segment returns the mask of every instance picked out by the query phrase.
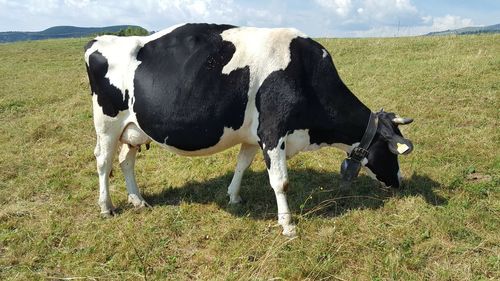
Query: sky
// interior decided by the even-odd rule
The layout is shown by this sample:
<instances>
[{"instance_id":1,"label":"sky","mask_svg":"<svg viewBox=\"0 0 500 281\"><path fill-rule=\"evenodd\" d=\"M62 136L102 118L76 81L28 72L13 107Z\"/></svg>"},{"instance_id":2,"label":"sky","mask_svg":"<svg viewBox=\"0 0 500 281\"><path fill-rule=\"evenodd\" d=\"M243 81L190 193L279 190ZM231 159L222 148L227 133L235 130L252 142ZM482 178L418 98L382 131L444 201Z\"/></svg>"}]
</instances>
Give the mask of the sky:
<instances>
[{"instance_id":1,"label":"sky","mask_svg":"<svg viewBox=\"0 0 500 281\"><path fill-rule=\"evenodd\" d=\"M478 0L474 1L454 0L290 0L148 0L22 0L18 1L8 0L0 0L0 31L40 31L52 26L65 25L92 27L127 24L139 25L151 31L157 31L177 23L194 22L226 23L243 26L274 27L294 27L313 37L385 37L418 35L430 32L472 26L482 26L500 23L500 0Z\"/></svg>"}]
</instances>

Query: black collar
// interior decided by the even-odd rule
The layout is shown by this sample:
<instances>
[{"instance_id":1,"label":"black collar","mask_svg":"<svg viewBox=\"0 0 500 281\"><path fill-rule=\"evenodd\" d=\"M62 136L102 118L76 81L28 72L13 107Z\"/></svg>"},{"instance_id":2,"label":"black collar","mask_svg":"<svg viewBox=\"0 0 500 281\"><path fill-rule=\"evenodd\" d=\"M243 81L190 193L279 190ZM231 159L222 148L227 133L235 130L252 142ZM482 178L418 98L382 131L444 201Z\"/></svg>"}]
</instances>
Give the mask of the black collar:
<instances>
[{"instance_id":1,"label":"black collar","mask_svg":"<svg viewBox=\"0 0 500 281\"><path fill-rule=\"evenodd\" d=\"M368 156L368 148L373 140L377 130L378 126L378 117L375 113L371 112L367 127L359 145L351 150L347 158L342 162L341 171L341 176L344 181L352 181L358 174L362 165L362 160Z\"/></svg>"},{"instance_id":2,"label":"black collar","mask_svg":"<svg viewBox=\"0 0 500 281\"><path fill-rule=\"evenodd\" d=\"M360 162L368 155L368 148L370 145L376 133L378 126L378 117L373 111L370 115L369 121L365 132L363 136L359 145L353 149L349 155L349 157L356 160Z\"/></svg>"}]
</instances>

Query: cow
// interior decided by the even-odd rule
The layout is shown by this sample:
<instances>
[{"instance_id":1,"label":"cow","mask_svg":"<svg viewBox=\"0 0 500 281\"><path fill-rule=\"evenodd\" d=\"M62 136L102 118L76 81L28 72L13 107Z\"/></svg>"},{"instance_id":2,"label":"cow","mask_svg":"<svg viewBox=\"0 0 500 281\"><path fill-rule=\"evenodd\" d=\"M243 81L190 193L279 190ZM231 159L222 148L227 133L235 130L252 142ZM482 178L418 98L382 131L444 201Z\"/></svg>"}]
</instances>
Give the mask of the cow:
<instances>
[{"instance_id":1,"label":"cow","mask_svg":"<svg viewBox=\"0 0 500 281\"><path fill-rule=\"evenodd\" d=\"M149 206L138 190L134 173L136 154L141 146L153 142L177 154L188 156L210 155L240 144L235 172L227 190L230 205L241 202L240 187L243 174L259 150L263 153L270 183L276 197L278 222L282 227L284 235L294 236L296 232L287 200L288 181L286 160L301 151L312 150L331 145L343 150L349 155L342 165L341 174L344 180L351 181L363 166L369 175L387 186L400 187L401 181L398 160L398 154L408 154L414 148L410 140L404 138L397 126L410 123L412 119L400 117L390 112L373 112L358 99L340 79L329 52L321 45L296 29L286 28L260 28L210 24L180 24L147 36L120 37L108 35L97 37L85 46L85 61L90 84L97 144L94 151L99 179L99 205L103 216L112 216L114 211L109 192L109 179L114 155L120 146L119 162L125 178L129 202L136 207Z\"/></svg>"}]
</instances>

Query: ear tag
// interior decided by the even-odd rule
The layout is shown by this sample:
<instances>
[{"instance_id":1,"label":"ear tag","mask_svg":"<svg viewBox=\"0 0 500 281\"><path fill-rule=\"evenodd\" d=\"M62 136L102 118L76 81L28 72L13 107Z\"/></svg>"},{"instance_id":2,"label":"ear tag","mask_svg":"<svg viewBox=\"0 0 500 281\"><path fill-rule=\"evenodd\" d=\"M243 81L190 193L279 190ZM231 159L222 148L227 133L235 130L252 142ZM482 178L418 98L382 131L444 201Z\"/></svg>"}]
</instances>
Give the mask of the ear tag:
<instances>
[{"instance_id":1,"label":"ear tag","mask_svg":"<svg viewBox=\"0 0 500 281\"><path fill-rule=\"evenodd\" d=\"M405 153L409 148L408 145L399 143L397 143L397 151L401 154Z\"/></svg>"}]
</instances>

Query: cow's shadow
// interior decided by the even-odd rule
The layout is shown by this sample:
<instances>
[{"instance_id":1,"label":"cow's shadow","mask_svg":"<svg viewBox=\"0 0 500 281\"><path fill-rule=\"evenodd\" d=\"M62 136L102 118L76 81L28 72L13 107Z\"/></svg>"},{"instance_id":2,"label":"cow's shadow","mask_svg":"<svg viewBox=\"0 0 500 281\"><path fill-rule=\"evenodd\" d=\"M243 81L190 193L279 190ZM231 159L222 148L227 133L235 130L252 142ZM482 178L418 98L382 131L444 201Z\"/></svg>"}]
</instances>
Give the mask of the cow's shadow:
<instances>
[{"instance_id":1,"label":"cow's shadow","mask_svg":"<svg viewBox=\"0 0 500 281\"><path fill-rule=\"evenodd\" d=\"M311 216L339 216L352 209L376 209L382 207L389 198L396 197L421 196L428 204L435 205L447 204L447 199L436 194L435 190L441 187L439 183L425 176L415 174L410 178L405 180L404 187L397 189L389 189L381 188L377 182L370 178L362 175L355 180L350 188L340 188L340 177L338 173L321 172L310 169L289 170L289 177L290 185L288 193L288 199L291 211L294 215ZM169 187L164 188L162 192L154 194L145 194L145 199L152 205L176 205L182 202L206 204L214 203L236 216L247 216L257 219L264 219L275 218L277 210L274 193L269 184L267 172L263 171L256 172L249 169L245 173L242 182L241 195L244 201L236 205L228 205L227 188L234 174L228 173L222 176L201 182L193 181L186 182L185 186L173 188Z\"/></svg>"}]
</instances>

